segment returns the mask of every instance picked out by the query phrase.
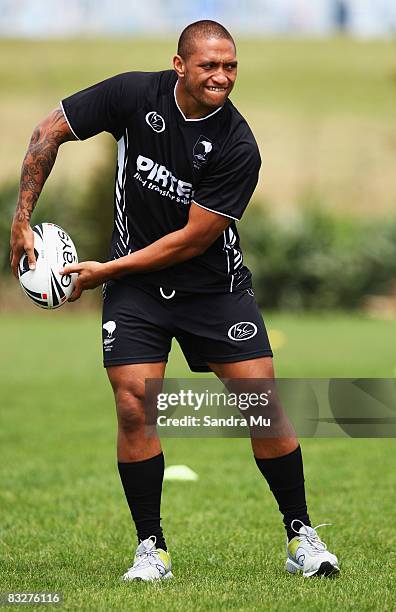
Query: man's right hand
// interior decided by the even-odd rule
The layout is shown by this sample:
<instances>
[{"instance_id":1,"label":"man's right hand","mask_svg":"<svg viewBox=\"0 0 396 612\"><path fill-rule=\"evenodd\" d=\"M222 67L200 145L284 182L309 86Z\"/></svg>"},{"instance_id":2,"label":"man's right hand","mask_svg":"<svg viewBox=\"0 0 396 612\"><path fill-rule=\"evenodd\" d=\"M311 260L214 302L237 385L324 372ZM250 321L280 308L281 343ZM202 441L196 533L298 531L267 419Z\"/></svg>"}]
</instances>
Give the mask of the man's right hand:
<instances>
[{"instance_id":1,"label":"man's right hand","mask_svg":"<svg viewBox=\"0 0 396 612\"><path fill-rule=\"evenodd\" d=\"M12 271L15 277L18 278L17 268L20 260L25 251L28 257L29 267L31 270L35 270L36 261L34 253L34 235L29 222L25 220L21 222L15 219L14 219L11 230L10 251L10 258Z\"/></svg>"}]
</instances>

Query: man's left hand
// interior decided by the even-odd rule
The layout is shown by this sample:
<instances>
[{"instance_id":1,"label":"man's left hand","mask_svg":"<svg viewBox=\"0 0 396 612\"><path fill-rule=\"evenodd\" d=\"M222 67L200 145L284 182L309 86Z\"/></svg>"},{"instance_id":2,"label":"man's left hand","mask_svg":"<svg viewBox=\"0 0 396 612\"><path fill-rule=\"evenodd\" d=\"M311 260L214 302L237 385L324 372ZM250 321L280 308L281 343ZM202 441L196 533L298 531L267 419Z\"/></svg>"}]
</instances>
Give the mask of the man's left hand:
<instances>
[{"instance_id":1,"label":"man's left hand","mask_svg":"<svg viewBox=\"0 0 396 612\"><path fill-rule=\"evenodd\" d=\"M84 290L93 289L97 287L107 280L105 272L105 264L93 261L80 262L82 263L66 266L59 271L61 275L77 273L78 275L75 284L73 292L68 300L70 302L76 301L81 295Z\"/></svg>"}]
</instances>

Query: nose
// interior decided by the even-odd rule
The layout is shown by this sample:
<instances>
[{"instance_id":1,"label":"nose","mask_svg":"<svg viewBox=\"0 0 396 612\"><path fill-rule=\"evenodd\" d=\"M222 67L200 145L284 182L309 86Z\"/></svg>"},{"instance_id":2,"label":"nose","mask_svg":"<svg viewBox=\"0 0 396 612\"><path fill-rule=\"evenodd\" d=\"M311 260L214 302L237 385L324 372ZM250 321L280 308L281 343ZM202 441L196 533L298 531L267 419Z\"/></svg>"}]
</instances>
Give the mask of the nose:
<instances>
[{"instance_id":1,"label":"nose","mask_svg":"<svg viewBox=\"0 0 396 612\"><path fill-rule=\"evenodd\" d=\"M212 77L212 80L215 84L216 85L220 87L224 87L228 85L228 79L222 67L220 67Z\"/></svg>"}]
</instances>

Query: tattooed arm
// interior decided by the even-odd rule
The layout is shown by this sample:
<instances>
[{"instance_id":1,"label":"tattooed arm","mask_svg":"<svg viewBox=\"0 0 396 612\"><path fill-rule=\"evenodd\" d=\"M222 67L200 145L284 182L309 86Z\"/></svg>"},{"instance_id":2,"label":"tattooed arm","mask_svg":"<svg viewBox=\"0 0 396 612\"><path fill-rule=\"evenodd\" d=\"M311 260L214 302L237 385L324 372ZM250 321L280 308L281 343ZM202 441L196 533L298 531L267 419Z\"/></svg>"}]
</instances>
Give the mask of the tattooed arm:
<instances>
[{"instance_id":1,"label":"tattooed arm","mask_svg":"<svg viewBox=\"0 0 396 612\"><path fill-rule=\"evenodd\" d=\"M61 109L57 108L48 115L34 130L22 166L20 182L19 198L12 224L10 246L10 257L12 272L17 278L17 266L24 251L28 254L29 267L33 270L35 266L34 245L33 233L30 226L30 219L45 182L49 175L55 162L59 146L64 142L76 139L68 125Z\"/></svg>"}]
</instances>

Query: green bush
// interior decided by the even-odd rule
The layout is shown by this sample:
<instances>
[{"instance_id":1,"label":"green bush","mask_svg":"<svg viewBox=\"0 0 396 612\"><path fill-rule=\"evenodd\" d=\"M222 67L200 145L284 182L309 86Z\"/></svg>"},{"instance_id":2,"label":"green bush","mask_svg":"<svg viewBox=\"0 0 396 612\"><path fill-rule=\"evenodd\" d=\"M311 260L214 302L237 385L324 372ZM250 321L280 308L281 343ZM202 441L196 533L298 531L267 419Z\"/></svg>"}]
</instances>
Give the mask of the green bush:
<instances>
[{"instance_id":1,"label":"green bush","mask_svg":"<svg viewBox=\"0 0 396 612\"><path fill-rule=\"evenodd\" d=\"M9 268L9 242L11 222L15 209L18 192L18 187L10 183L3 186L0 190L0 274L2 275L8 272Z\"/></svg>"},{"instance_id":2,"label":"green bush","mask_svg":"<svg viewBox=\"0 0 396 612\"><path fill-rule=\"evenodd\" d=\"M255 294L261 306L293 309L358 308L367 294L384 294L390 292L396 280L396 219L342 218L311 207L295 211L295 218L276 222L265 209L257 204L250 207L240 226L241 240L246 262L253 272Z\"/></svg>"}]
</instances>

